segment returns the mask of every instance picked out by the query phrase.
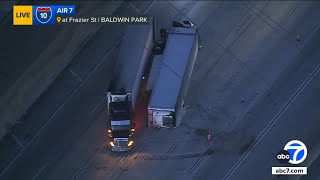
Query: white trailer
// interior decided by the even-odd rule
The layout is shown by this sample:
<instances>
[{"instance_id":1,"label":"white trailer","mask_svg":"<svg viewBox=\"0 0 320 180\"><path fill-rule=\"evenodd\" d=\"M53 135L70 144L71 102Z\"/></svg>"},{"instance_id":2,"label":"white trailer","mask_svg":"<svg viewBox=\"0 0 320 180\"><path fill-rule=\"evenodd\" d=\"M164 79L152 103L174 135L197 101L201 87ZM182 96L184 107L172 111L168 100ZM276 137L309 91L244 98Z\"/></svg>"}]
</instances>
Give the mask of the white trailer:
<instances>
[{"instance_id":1,"label":"white trailer","mask_svg":"<svg viewBox=\"0 0 320 180\"><path fill-rule=\"evenodd\" d=\"M110 145L113 151L123 151L130 150L133 144L133 139L134 125L132 113L134 111L138 98L141 84L151 51L154 44L154 19L149 17L149 24L143 25L128 25L120 45L119 55L114 70L115 77L107 94L108 102L107 101L109 122L107 124L109 136L110 136Z\"/></svg>"},{"instance_id":2,"label":"white trailer","mask_svg":"<svg viewBox=\"0 0 320 180\"><path fill-rule=\"evenodd\" d=\"M184 110L183 105L187 91L198 50L198 33L197 29L192 27L188 28L184 27L172 27L169 32L161 63L160 71L154 84L148 108L148 126L151 127L168 127L167 128L180 126Z\"/></svg>"},{"instance_id":3,"label":"white trailer","mask_svg":"<svg viewBox=\"0 0 320 180\"><path fill-rule=\"evenodd\" d=\"M154 19L150 17L149 20L150 20L149 24L145 25L128 25L123 38L121 42L120 47L119 54L116 66L114 70L115 74L115 78L112 85L111 93L116 92L122 90L124 95L127 93L131 93L131 98L132 108L134 109L138 97L141 84L144 73L152 48L154 44Z\"/></svg>"},{"instance_id":4,"label":"white trailer","mask_svg":"<svg viewBox=\"0 0 320 180\"><path fill-rule=\"evenodd\" d=\"M151 91L153 88L158 75L159 75L160 70L162 62L162 55L154 55L153 61L152 64L148 78L147 86L146 87L146 91Z\"/></svg>"}]
</instances>

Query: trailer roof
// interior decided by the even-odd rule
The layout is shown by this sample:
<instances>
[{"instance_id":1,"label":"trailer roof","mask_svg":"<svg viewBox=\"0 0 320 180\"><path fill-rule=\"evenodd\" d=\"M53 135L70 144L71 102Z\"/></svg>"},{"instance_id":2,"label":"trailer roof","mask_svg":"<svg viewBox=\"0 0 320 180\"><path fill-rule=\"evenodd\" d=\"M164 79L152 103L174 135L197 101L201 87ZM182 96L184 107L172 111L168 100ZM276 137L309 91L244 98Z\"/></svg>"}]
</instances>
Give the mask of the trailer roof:
<instances>
[{"instance_id":1,"label":"trailer roof","mask_svg":"<svg viewBox=\"0 0 320 180\"><path fill-rule=\"evenodd\" d=\"M115 68L115 72L122 72L117 74L115 78L116 82L115 89L124 88L126 92L131 92L135 81L137 77L139 66L140 68L141 59L147 47L145 47L148 38L150 38L150 34L153 33L153 25L151 20L149 24L143 25L127 25L124 36L120 44L120 48L117 64Z\"/></svg>"},{"instance_id":2,"label":"trailer roof","mask_svg":"<svg viewBox=\"0 0 320 180\"><path fill-rule=\"evenodd\" d=\"M162 62L162 55L155 55L153 59L152 65L150 71L147 84L147 90L148 90L152 89L159 74Z\"/></svg>"},{"instance_id":3,"label":"trailer roof","mask_svg":"<svg viewBox=\"0 0 320 180\"><path fill-rule=\"evenodd\" d=\"M175 107L184 75L195 40L196 36L197 30L193 28L172 28L169 34L165 50L163 56L160 72L157 79L155 84L153 90L149 105L150 108L174 109Z\"/></svg>"}]
</instances>

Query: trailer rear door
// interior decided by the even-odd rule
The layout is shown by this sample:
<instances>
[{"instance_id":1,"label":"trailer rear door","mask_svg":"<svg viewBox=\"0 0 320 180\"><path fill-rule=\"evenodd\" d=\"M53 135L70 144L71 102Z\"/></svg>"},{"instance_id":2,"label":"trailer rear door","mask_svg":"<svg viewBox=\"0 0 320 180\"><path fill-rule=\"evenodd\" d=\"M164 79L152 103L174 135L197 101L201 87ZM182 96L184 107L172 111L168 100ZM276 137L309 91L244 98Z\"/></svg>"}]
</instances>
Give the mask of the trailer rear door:
<instances>
[{"instance_id":1,"label":"trailer rear door","mask_svg":"<svg viewBox=\"0 0 320 180\"><path fill-rule=\"evenodd\" d=\"M168 111L154 111L153 114L153 125L151 126L156 127L173 127L174 125L174 121L172 115L169 115L172 113Z\"/></svg>"}]
</instances>

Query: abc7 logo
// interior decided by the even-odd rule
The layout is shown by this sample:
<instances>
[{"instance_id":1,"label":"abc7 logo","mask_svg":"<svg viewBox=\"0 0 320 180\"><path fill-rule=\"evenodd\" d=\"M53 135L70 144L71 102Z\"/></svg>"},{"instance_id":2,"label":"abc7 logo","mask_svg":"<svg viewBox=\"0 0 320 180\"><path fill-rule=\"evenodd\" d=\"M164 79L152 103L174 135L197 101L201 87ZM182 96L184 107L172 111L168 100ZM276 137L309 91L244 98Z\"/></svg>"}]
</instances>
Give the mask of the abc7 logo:
<instances>
[{"instance_id":1,"label":"abc7 logo","mask_svg":"<svg viewBox=\"0 0 320 180\"><path fill-rule=\"evenodd\" d=\"M279 151L277 155L277 158L279 162L284 164L290 162L288 163L295 164L299 164L303 162L306 159L307 155L307 149L303 142L296 140L294 140L289 142L285 145L284 150Z\"/></svg>"},{"instance_id":2,"label":"abc7 logo","mask_svg":"<svg viewBox=\"0 0 320 180\"><path fill-rule=\"evenodd\" d=\"M288 151L284 150L282 150L278 152L277 157L278 161L283 164L288 163L290 159L290 155Z\"/></svg>"}]
</instances>

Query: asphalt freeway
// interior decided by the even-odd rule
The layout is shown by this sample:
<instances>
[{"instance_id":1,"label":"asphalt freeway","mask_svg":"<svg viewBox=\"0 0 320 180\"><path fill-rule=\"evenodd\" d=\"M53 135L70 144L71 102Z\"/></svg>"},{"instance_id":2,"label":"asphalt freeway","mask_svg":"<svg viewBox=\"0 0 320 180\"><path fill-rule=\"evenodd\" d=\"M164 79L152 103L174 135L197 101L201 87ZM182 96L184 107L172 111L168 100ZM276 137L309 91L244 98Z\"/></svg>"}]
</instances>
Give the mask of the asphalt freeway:
<instances>
[{"instance_id":1,"label":"asphalt freeway","mask_svg":"<svg viewBox=\"0 0 320 180\"><path fill-rule=\"evenodd\" d=\"M31 179L37 175L38 169L42 167L55 158L69 146L72 142L76 141L79 136L90 124L92 120L91 113L99 102L100 98L95 96L100 94L102 97L105 93L105 90L108 86L108 82L110 81L113 64L112 63L115 57L112 53L112 47L109 48L110 53L107 54L99 59L91 56L92 60L96 58L98 62L90 74L89 74L79 81L80 76L77 75L72 77L72 73L68 74L73 78L63 83L69 83L78 84L75 89L66 100L54 114L52 114L32 140L26 146L23 150L22 154L19 154L14 164L9 165L10 168L2 174L4 179L21 179L22 176L26 179ZM121 31L118 31L118 36L114 34L112 38L110 34L104 33L107 30L103 28L97 34L96 40L91 43L104 43L103 39L118 38L119 41L121 36ZM99 57L99 54L95 53L90 53L93 54ZM91 52L96 48L90 48ZM93 89L91 88L97 85L97 88ZM86 69L82 67L83 73ZM72 72L76 73L75 68ZM35 160L35 155L38 157ZM112 31L109 28L108 31ZM93 96L87 96L91 94Z\"/></svg>"},{"instance_id":2,"label":"asphalt freeway","mask_svg":"<svg viewBox=\"0 0 320 180\"><path fill-rule=\"evenodd\" d=\"M68 104L68 109L65 105L70 101L70 97L76 96L79 89L88 81L93 82L87 79L92 78L96 80L100 80L99 87L93 93L93 95L102 93L103 96L108 85L109 78L105 79L104 75L108 76L108 74L99 74L100 79L93 75L102 71L111 72L113 59L116 43L120 41L122 34L121 28L117 26L108 27L104 26L96 33L78 55L76 55L72 61L70 66L64 70L54 83L42 96L40 100L35 104L28 115L25 119L26 123L22 127L18 127L15 136L22 149L14 159L1 174L3 178L14 179L21 179L21 177L32 179L36 174L38 167L42 167L43 163L46 163L46 159L42 158L36 159L39 161L34 161L34 154L45 156L50 159L55 157L62 150L74 140L73 138L80 135L76 132L81 132L81 128L86 127L86 123L90 120L90 113L82 114L78 114L86 121L77 122L78 116L72 121L72 116L79 109L69 110L76 106ZM88 97L88 101L94 104L76 102L86 110L82 112L91 112L93 107L97 105L100 101L99 97L94 98L90 96L82 95L75 98L81 102L82 97ZM61 136L57 136L57 133L61 127L68 127L64 122L69 122L70 127L76 127L75 132L71 130L63 131L68 134L61 134ZM91 91L92 84L89 84L83 92L87 93ZM19 166L27 174L16 174L17 169L19 172ZM59 145L55 143L57 139L65 139ZM104 46L102 50L96 48L96 46ZM33 160L33 165L27 165ZM10 169L13 169L12 173L10 176ZM77 65L82 61L82 66ZM51 146L55 144L56 149ZM23 162L15 164L16 161ZM104 32L113 32L112 34ZM112 59L107 61L108 57ZM49 101L50 105L46 105ZM106 38L109 43L106 43ZM60 115L63 114L63 119ZM4 153L3 148L1 153ZM49 126L50 131L47 130ZM32 145L37 144L36 147ZM54 125L51 125L52 121ZM42 148L47 147L47 149ZM6 173L8 169L8 174Z\"/></svg>"},{"instance_id":3,"label":"asphalt freeway","mask_svg":"<svg viewBox=\"0 0 320 180\"><path fill-rule=\"evenodd\" d=\"M319 31L320 3L316 2L278 1L243 2L194 1L155 1L126 3L118 12L132 14L148 14L156 16L158 28L170 26L172 20L190 19L199 29L201 46L194 69L186 101L187 111L180 127L173 129L162 129L146 128L143 123L144 117L139 117L136 144L134 151L121 153L110 152L107 146L107 139L104 127L106 117L105 100L106 90L113 76L112 69L117 52L117 43L121 43L122 26L107 25L101 27L89 43L79 54L76 61L67 68L57 81L59 86L52 86L42 103L34 113L32 118L37 118L37 113L46 109L46 103L54 102L54 91L63 92L63 87L72 84L74 90L68 93L63 103L49 116L43 116L45 123L24 149L0 175L1 179L63 180L110 179L233 179L288 179L288 175L280 177L271 175L271 166L280 166L276 159L276 153L281 150L289 140L298 139L305 143L309 152L303 166L310 166L310 179L316 179L318 175L315 160L319 155L320 144L316 141L320 135L316 125L319 103L319 52L320 35ZM139 103L139 115L143 114L148 100L145 96ZM296 41L296 35L301 35L302 41ZM212 136L212 141L207 140L208 133ZM93 59L93 63L89 63L86 59ZM289 176L294 180L300 176ZM307 174L303 179L309 179ZM243 104L240 97L244 98Z\"/></svg>"},{"instance_id":4,"label":"asphalt freeway","mask_svg":"<svg viewBox=\"0 0 320 180\"><path fill-rule=\"evenodd\" d=\"M2 50L1 56L1 60L0 79L1 79L0 94L4 93L25 71L28 67L34 63L42 52L55 40L63 28L61 26L57 26L40 28L35 26L29 27L16 26L12 26L13 20L13 13L12 6L16 3L20 5L30 5L30 1L16 1L14 2L2 2L2 4L5 8L1 13L1 22L2 20L1 28L0 37L3 43L0 43L0 47ZM33 2L34 5L41 5L41 2ZM48 5L55 4L51 2L47 2ZM63 2L60 4L67 4L70 2ZM77 7L81 3L76 3ZM18 53L12 53L14 52L20 52ZM5 12L6 14L2 13Z\"/></svg>"},{"instance_id":5,"label":"asphalt freeway","mask_svg":"<svg viewBox=\"0 0 320 180\"><path fill-rule=\"evenodd\" d=\"M6 26L2 25L1 28L2 29L0 35L1 41L7 43L0 43L0 47L2 51L0 58L1 58L1 64L0 74L1 82L0 92L1 94L5 92L22 74L37 58L42 51L57 37L62 28L57 26L50 28L44 28L40 30L36 27L14 27L10 25ZM11 22L12 24L12 19L10 15ZM19 51L21 53L15 53ZM25 35L28 34L28 36ZM32 45L29 44L32 43Z\"/></svg>"},{"instance_id":6,"label":"asphalt freeway","mask_svg":"<svg viewBox=\"0 0 320 180\"><path fill-rule=\"evenodd\" d=\"M51 29L49 26L40 27L30 26L18 26L14 27L12 24L12 12L10 16L6 16L7 21L3 24L1 22L3 40L1 44L3 51L1 60L4 73L2 73L1 79L3 90L1 93L0 109L2 116L0 123L0 134L1 138L10 131L16 127L12 126L18 121L24 118L28 113L28 109L55 79L71 60L86 43L91 36L97 29L97 25L87 26L78 25L78 26L71 25L63 27L54 25ZM83 2L75 4L78 14L87 13L91 12L94 16L102 11L107 14L111 14L117 8L121 2L96 2L90 3ZM4 138L4 144L10 142L10 138ZM20 3L26 4L31 3L28 1L24 1ZM49 43L46 39L53 37ZM58 28L59 32L53 31ZM14 53L16 49L19 53ZM35 45L28 46L33 43Z\"/></svg>"},{"instance_id":7,"label":"asphalt freeway","mask_svg":"<svg viewBox=\"0 0 320 180\"><path fill-rule=\"evenodd\" d=\"M266 179L298 179L303 176L290 176L282 175L281 178L271 175L271 167L292 166L294 165L287 165L281 164L277 161L276 156L279 151L283 149L285 144L290 141L296 139L304 142L308 149L308 154L307 159L302 163L297 166L309 167L319 155L320 142L317 140L320 138L320 134L315 123L320 114L318 110L320 97L318 93L320 89L320 80L319 67L314 74L311 74L310 78L292 98L284 108L284 109L278 116L273 118L274 122L270 126L266 126L268 129L259 136L257 141L235 165L228 173L225 179L235 180L238 179L253 179L251 180L259 179L263 177ZM316 176L311 177L306 175L302 175L310 178L308 179L315 179ZM309 172L313 172L311 168ZM249 174L251 178L247 178Z\"/></svg>"}]
</instances>

